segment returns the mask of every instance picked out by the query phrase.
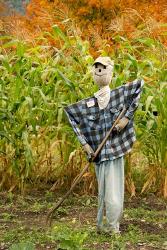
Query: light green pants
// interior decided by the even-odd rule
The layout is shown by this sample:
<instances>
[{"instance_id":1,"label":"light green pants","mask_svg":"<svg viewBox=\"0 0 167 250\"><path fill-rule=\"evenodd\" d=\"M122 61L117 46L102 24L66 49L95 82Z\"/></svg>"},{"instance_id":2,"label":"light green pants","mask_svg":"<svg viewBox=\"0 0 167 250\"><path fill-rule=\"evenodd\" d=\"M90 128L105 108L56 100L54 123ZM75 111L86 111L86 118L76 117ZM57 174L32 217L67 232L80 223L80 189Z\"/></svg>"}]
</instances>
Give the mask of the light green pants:
<instances>
[{"instance_id":1,"label":"light green pants","mask_svg":"<svg viewBox=\"0 0 167 250\"><path fill-rule=\"evenodd\" d=\"M97 226L100 228L106 227L110 230L113 230L117 232L119 231L119 223L122 216L123 211L124 195L124 159L125 158L121 157L116 159L102 162L99 164L95 164L96 178L97 176L98 186L98 205L97 222ZM105 205L106 219L106 223L104 226L103 223L104 207Z\"/></svg>"}]
</instances>

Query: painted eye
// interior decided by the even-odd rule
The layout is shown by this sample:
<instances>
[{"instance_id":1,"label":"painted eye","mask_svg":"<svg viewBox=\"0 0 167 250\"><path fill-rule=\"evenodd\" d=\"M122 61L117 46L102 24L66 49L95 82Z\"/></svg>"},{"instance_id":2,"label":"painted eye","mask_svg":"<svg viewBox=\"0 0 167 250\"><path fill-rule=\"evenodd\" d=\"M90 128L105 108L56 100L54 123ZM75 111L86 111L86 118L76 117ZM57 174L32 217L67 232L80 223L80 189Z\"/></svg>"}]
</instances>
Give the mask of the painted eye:
<instances>
[{"instance_id":1,"label":"painted eye","mask_svg":"<svg viewBox=\"0 0 167 250\"><path fill-rule=\"evenodd\" d=\"M107 66L103 65L104 69L106 69L106 67Z\"/></svg>"}]
</instances>

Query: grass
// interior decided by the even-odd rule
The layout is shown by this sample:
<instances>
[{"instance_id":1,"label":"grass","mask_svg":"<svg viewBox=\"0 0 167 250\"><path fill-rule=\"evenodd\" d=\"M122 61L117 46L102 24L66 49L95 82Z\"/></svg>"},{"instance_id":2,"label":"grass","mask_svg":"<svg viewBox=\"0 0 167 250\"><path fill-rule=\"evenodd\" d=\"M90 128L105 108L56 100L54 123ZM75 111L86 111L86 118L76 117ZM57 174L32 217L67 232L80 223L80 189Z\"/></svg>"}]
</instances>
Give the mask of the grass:
<instances>
[{"instance_id":1,"label":"grass","mask_svg":"<svg viewBox=\"0 0 167 250\"><path fill-rule=\"evenodd\" d=\"M97 197L82 196L84 197L70 197L64 204L55 214L51 228L47 226L45 221L47 212L54 202L60 198L60 195L55 195L51 193L47 193L33 192L34 193L24 196L16 195L10 196L5 193L0 193L0 199L1 203L0 208L0 219L1 223L0 228L0 249L24 249L28 250L37 249L69 249L74 250L91 249L114 249L119 250L128 249L166 249L167 243L165 235L167 234L167 215L166 211L167 203L164 199L159 199L153 195L148 195L147 197L133 198L126 197L125 201L124 216L121 223L121 235L119 236L114 235L110 237L103 235L98 235L96 232L96 221L97 201Z\"/></svg>"}]
</instances>

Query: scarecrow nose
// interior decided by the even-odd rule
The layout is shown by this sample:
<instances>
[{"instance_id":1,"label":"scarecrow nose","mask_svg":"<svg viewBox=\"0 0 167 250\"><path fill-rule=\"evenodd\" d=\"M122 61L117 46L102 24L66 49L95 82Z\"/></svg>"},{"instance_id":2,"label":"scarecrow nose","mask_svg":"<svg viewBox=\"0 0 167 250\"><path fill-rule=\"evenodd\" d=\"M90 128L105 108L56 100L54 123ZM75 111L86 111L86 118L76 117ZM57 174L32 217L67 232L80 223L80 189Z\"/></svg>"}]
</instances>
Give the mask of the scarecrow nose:
<instances>
[{"instance_id":1,"label":"scarecrow nose","mask_svg":"<svg viewBox=\"0 0 167 250\"><path fill-rule=\"evenodd\" d=\"M101 72L101 69L99 69L99 72Z\"/></svg>"}]
</instances>

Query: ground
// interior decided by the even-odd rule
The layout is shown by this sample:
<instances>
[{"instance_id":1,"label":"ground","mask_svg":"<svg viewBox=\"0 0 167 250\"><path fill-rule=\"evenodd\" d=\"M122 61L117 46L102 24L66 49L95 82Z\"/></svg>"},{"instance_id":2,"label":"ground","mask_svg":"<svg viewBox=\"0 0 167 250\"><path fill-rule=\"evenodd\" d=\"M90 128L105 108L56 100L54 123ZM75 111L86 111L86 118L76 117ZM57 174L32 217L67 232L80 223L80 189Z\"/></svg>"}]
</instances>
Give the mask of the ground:
<instances>
[{"instance_id":1,"label":"ground","mask_svg":"<svg viewBox=\"0 0 167 250\"><path fill-rule=\"evenodd\" d=\"M35 191L23 196L18 194L6 193L0 193L0 250L4 249L19 250L30 250L35 249L39 250L50 249L69 249L73 250L94 249L101 250L105 249L110 250L114 249L119 250L127 249L128 250L146 250L167 249L167 201L150 194L144 197L136 197L134 198L126 197L125 202L124 215L121 224L121 236L113 235L114 236L98 235L96 232L96 223L97 197L83 196L82 197L75 195L70 196L54 215L51 228L46 223L46 217L47 213L54 203L60 199L61 195L43 191L39 192Z\"/></svg>"}]
</instances>

